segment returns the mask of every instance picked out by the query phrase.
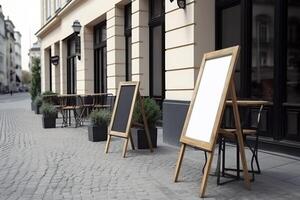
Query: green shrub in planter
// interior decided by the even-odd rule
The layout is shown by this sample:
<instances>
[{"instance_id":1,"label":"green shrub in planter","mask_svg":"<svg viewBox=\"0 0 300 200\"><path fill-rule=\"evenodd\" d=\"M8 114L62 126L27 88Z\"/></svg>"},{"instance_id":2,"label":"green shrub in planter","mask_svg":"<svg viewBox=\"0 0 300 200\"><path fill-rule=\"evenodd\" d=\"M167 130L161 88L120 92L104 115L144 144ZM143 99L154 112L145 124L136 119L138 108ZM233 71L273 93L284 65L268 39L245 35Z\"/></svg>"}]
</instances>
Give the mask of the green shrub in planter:
<instances>
[{"instance_id":1,"label":"green shrub in planter","mask_svg":"<svg viewBox=\"0 0 300 200\"><path fill-rule=\"evenodd\" d=\"M51 105L52 101L52 98L51 97L56 95L58 94L51 91L45 91L47 92L43 92L41 96L42 96L43 103L50 103Z\"/></svg>"},{"instance_id":2,"label":"green shrub in planter","mask_svg":"<svg viewBox=\"0 0 300 200\"><path fill-rule=\"evenodd\" d=\"M109 110L105 109L102 109L98 110L94 110L90 115L91 123L88 128L88 137L89 141L95 142L100 141L105 141L107 138L107 132L108 126L110 122L111 117L111 113Z\"/></svg>"},{"instance_id":3,"label":"green shrub in planter","mask_svg":"<svg viewBox=\"0 0 300 200\"><path fill-rule=\"evenodd\" d=\"M58 94L51 91L46 91L42 93L42 96L49 95L56 95Z\"/></svg>"},{"instance_id":4,"label":"green shrub in planter","mask_svg":"<svg viewBox=\"0 0 300 200\"><path fill-rule=\"evenodd\" d=\"M43 127L46 128L55 128L56 126L56 120L57 112L58 112L56 108L52 105L47 103L43 103L43 105L41 107L41 111L43 115L42 121L43 123Z\"/></svg>"},{"instance_id":5,"label":"green shrub in planter","mask_svg":"<svg viewBox=\"0 0 300 200\"><path fill-rule=\"evenodd\" d=\"M41 96L36 96L35 101L34 99L35 111L36 114L40 114L40 107L41 107L43 103L42 98Z\"/></svg>"},{"instance_id":6,"label":"green shrub in planter","mask_svg":"<svg viewBox=\"0 0 300 200\"><path fill-rule=\"evenodd\" d=\"M32 66L31 70L32 74L31 84L30 91L32 102L41 92L41 74L40 76L41 71L40 58L33 58L32 61Z\"/></svg>"},{"instance_id":7,"label":"green shrub in planter","mask_svg":"<svg viewBox=\"0 0 300 200\"><path fill-rule=\"evenodd\" d=\"M159 105L153 99L149 98L145 98L144 101L144 109L148 124L150 133L150 137L152 142L153 147L157 147L157 136L156 123L161 117L161 113ZM138 149L144 149L149 148L145 132L146 131L142 128L135 127L131 129L132 136L134 141ZM133 121L134 123L143 124L143 120L141 110L140 102L137 102L133 114Z\"/></svg>"},{"instance_id":8,"label":"green shrub in planter","mask_svg":"<svg viewBox=\"0 0 300 200\"><path fill-rule=\"evenodd\" d=\"M35 111L35 102L34 104L35 98L33 98L31 102L31 110L34 111Z\"/></svg>"}]
</instances>

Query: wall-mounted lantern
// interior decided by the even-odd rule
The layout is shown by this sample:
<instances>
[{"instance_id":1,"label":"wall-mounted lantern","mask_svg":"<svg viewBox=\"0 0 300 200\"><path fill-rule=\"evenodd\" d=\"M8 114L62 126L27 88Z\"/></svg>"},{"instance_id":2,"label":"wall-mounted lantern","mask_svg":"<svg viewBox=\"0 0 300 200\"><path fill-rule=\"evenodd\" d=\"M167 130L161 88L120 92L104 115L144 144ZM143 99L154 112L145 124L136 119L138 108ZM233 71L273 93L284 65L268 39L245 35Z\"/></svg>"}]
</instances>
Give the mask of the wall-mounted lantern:
<instances>
[{"instance_id":1,"label":"wall-mounted lantern","mask_svg":"<svg viewBox=\"0 0 300 200\"><path fill-rule=\"evenodd\" d=\"M54 65L58 65L59 63L59 56L52 56L51 59L51 63Z\"/></svg>"},{"instance_id":2,"label":"wall-mounted lantern","mask_svg":"<svg viewBox=\"0 0 300 200\"><path fill-rule=\"evenodd\" d=\"M79 21L77 20L76 19L73 23L72 27L75 35L76 56L77 56L80 61L81 57L81 51L80 38L79 33L80 35L81 27L82 27Z\"/></svg>"},{"instance_id":3,"label":"wall-mounted lantern","mask_svg":"<svg viewBox=\"0 0 300 200\"><path fill-rule=\"evenodd\" d=\"M177 4L179 8L184 9L185 9L186 5L186 0L177 0ZM170 2L173 2L175 0L170 0Z\"/></svg>"}]
</instances>

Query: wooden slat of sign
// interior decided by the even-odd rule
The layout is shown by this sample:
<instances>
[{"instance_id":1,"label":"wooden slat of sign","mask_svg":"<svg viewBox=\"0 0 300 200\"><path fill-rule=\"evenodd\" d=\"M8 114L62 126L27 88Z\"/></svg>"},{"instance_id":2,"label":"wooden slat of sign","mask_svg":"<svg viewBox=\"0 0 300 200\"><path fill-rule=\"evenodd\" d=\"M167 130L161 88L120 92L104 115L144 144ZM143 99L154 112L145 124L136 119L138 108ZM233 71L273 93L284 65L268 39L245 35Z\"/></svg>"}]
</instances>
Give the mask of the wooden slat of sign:
<instances>
[{"instance_id":1,"label":"wooden slat of sign","mask_svg":"<svg viewBox=\"0 0 300 200\"><path fill-rule=\"evenodd\" d=\"M105 153L108 152L112 136L118 137L125 138L125 142L123 148L123 157L125 157L128 145L129 139L133 150L135 149L131 135L132 117L135 105L137 100L141 101L141 109L143 120L143 125L148 142L149 147L151 152L153 151L147 122L144 111L143 102L139 94L139 82L122 82L119 86L118 93L116 99L114 108L109 129L107 141L105 149Z\"/></svg>"},{"instance_id":2,"label":"wooden slat of sign","mask_svg":"<svg viewBox=\"0 0 300 200\"><path fill-rule=\"evenodd\" d=\"M203 58L200 70L189 109L183 129L180 141L182 143L175 171L174 181L177 181L186 145L193 146L205 151L208 153L208 158L201 184L200 191L201 198L204 196L207 184L208 177L212 162L214 151L214 149L220 127L221 121L226 104L226 98L230 88L231 89L235 118L235 124L238 130L238 141L240 148L240 154L242 159L244 174L245 184L247 188L250 188L250 177L248 171L245 155L239 116L236 101L236 96L233 78L232 79L239 52L239 46L229 48L205 54Z\"/></svg>"}]
</instances>

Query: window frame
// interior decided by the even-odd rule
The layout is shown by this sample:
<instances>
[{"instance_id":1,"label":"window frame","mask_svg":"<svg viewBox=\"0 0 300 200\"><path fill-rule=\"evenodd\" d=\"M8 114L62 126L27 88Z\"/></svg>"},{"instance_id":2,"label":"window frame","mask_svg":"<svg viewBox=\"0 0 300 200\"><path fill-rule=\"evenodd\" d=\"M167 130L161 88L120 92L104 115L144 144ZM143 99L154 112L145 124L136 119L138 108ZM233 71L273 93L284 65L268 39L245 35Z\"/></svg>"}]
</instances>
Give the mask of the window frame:
<instances>
[{"instance_id":1,"label":"window frame","mask_svg":"<svg viewBox=\"0 0 300 200\"><path fill-rule=\"evenodd\" d=\"M125 68L125 75L126 81L131 81L132 79L132 60L129 63L129 59L131 59L133 53L128 51L132 51L132 18L131 20L132 14L132 4L130 3L124 6L124 27L125 45L125 55L126 59ZM129 45L129 40L131 41Z\"/></svg>"},{"instance_id":2,"label":"window frame","mask_svg":"<svg viewBox=\"0 0 300 200\"><path fill-rule=\"evenodd\" d=\"M108 88L107 87L107 30L106 21L100 23L94 27L94 37L93 35L94 42L93 40L94 46L94 92L97 93L106 93ZM97 58L99 52L101 52L101 63L98 63ZM105 30L105 41L103 38L103 30ZM98 34L97 36L97 32L98 31L99 37L99 41L97 44L97 40ZM99 69L96 68L99 67ZM98 64L99 66L96 65Z\"/></svg>"},{"instance_id":3,"label":"window frame","mask_svg":"<svg viewBox=\"0 0 300 200\"><path fill-rule=\"evenodd\" d=\"M160 16L155 16L151 15L153 14L152 10L155 6L154 4L156 1L149 0L148 4L149 6L149 24L148 22L149 30L149 93L151 98L154 98L162 107L162 103L165 98L165 2L163 1L159 1L157 2L161 2L161 12ZM153 29L158 26L161 26L162 30L161 42L162 50L161 60L162 64L161 68L161 72L162 78L161 76L162 81L161 90L161 96L157 96L153 95L154 88L153 86L154 82L153 79L154 75L153 68L153 56L151 50L152 48L153 50L153 35L151 34Z\"/></svg>"}]
</instances>

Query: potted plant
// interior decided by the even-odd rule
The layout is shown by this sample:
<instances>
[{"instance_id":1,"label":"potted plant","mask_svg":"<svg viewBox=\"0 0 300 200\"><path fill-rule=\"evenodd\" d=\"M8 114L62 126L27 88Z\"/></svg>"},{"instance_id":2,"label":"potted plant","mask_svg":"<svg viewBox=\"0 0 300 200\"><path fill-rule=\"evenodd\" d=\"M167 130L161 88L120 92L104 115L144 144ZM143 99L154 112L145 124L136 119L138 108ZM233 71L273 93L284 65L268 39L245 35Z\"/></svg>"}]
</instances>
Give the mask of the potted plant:
<instances>
[{"instance_id":1,"label":"potted plant","mask_svg":"<svg viewBox=\"0 0 300 200\"><path fill-rule=\"evenodd\" d=\"M40 114L40 107L42 106L43 102L42 97L41 96L37 96L34 101L34 106L35 114Z\"/></svg>"},{"instance_id":2,"label":"potted plant","mask_svg":"<svg viewBox=\"0 0 300 200\"><path fill-rule=\"evenodd\" d=\"M111 113L109 110L105 109L101 109L99 110L94 110L90 115L91 123L88 127L88 137L89 141L96 142L100 141L104 141L107 139L107 135L108 127L111 117Z\"/></svg>"},{"instance_id":3,"label":"potted plant","mask_svg":"<svg viewBox=\"0 0 300 200\"><path fill-rule=\"evenodd\" d=\"M31 83L30 92L32 103L31 101L32 106L32 110L35 110L35 106L36 107L34 103L36 97L40 94L41 90L41 83L40 66L40 59L38 58L33 58L32 63L33 63L32 66L31 70L32 72Z\"/></svg>"},{"instance_id":4,"label":"potted plant","mask_svg":"<svg viewBox=\"0 0 300 200\"><path fill-rule=\"evenodd\" d=\"M149 129L151 141L152 141L152 145L155 149L157 146L157 132L156 123L161 117L161 113L159 105L153 99L149 98L145 98L144 101L144 109ZM139 149L145 149L149 148L148 142L144 127L137 125L139 124L143 124L143 118L142 116L140 102L137 102L133 114L133 128L131 128L131 132L134 143L137 147Z\"/></svg>"},{"instance_id":5,"label":"potted plant","mask_svg":"<svg viewBox=\"0 0 300 200\"><path fill-rule=\"evenodd\" d=\"M35 105L34 100L35 102L35 97L31 97L31 111L35 111Z\"/></svg>"},{"instance_id":6,"label":"potted plant","mask_svg":"<svg viewBox=\"0 0 300 200\"><path fill-rule=\"evenodd\" d=\"M43 115L42 119L43 127L46 128L56 128L56 123L57 109L52 105L48 103L43 103L43 105L41 107L41 111Z\"/></svg>"}]
</instances>

